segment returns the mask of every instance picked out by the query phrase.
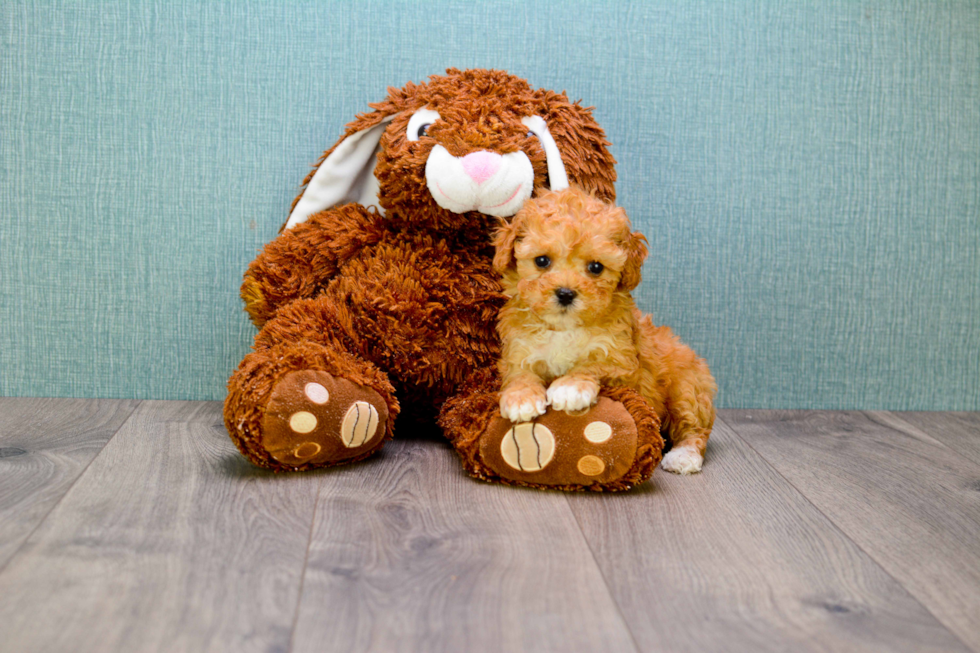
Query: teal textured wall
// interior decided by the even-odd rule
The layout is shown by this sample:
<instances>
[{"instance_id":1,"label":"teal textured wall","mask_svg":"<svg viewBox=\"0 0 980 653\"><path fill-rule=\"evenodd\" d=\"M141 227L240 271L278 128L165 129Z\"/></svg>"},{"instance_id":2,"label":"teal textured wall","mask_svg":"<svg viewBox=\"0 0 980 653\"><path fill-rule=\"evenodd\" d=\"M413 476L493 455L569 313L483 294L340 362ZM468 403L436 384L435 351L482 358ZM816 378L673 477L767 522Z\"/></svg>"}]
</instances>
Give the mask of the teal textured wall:
<instances>
[{"instance_id":1,"label":"teal textured wall","mask_svg":"<svg viewBox=\"0 0 980 653\"><path fill-rule=\"evenodd\" d=\"M653 244L638 302L706 355L720 383L722 406L819 408L980 409L980 5L975 2L799 2L726 0L714 2L379 2L33 2L6 0L0 7L0 389L3 395L217 399L253 336L236 294L242 271L261 245L273 238L308 167L356 113L384 95L385 88L441 72L448 66L503 68L595 106L619 160L619 200Z\"/></svg>"}]
</instances>

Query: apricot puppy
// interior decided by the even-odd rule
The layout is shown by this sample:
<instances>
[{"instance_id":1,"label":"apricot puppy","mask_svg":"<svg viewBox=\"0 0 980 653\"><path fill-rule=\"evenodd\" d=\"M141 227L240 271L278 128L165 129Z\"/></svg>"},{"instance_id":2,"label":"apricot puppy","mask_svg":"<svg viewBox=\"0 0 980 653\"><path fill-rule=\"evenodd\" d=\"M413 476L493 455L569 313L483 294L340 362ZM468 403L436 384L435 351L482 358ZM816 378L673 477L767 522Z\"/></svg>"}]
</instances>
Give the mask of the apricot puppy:
<instances>
[{"instance_id":1,"label":"apricot puppy","mask_svg":"<svg viewBox=\"0 0 980 653\"><path fill-rule=\"evenodd\" d=\"M510 223L502 225L496 234L494 267L500 274L508 301L500 313L497 326L503 347L500 365L503 387L500 403L501 414L515 423L530 421L548 410L580 411L596 403L600 385L629 386L645 397L656 411L673 446L660 464L668 471L686 474L700 471L715 415L713 403L716 385L706 363L664 326L658 327L638 311L629 292L640 282L640 270L647 253L646 240L639 232L633 232L625 210L607 204L574 187L562 191L548 192L526 202Z\"/></svg>"}]
</instances>

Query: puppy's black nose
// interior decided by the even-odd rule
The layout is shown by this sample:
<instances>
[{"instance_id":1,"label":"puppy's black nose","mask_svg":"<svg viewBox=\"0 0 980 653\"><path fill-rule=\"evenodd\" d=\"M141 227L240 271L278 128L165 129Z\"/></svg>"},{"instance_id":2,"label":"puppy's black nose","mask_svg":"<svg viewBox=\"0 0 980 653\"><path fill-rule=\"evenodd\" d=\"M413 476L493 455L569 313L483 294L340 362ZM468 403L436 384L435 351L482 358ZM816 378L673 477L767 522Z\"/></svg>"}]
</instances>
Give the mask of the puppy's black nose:
<instances>
[{"instance_id":1,"label":"puppy's black nose","mask_svg":"<svg viewBox=\"0 0 980 653\"><path fill-rule=\"evenodd\" d=\"M560 305L564 306L568 306L573 302L577 295L576 291L571 289L562 287L555 290L555 294Z\"/></svg>"}]
</instances>

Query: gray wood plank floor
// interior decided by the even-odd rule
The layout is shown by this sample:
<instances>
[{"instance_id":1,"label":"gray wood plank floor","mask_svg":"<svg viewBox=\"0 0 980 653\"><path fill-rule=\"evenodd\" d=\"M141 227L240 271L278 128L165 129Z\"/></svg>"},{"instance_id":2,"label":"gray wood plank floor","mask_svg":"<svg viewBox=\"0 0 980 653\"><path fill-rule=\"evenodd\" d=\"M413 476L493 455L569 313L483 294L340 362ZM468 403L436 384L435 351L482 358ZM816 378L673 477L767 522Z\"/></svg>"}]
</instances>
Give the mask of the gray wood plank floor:
<instances>
[{"instance_id":1,"label":"gray wood plank floor","mask_svg":"<svg viewBox=\"0 0 980 653\"><path fill-rule=\"evenodd\" d=\"M434 651L628 651L634 649L627 626L611 597L563 495L486 485L465 476L456 455L444 441L400 440L393 443L378 466L365 463L356 469L343 469L325 479L319 497L296 634L297 651L413 650Z\"/></svg>"},{"instance_id":2,"label":"gray wood plank floor","mask_svg":"<svg viewBox=\"0 0 980 653\"><path fill-rule=\"evenodd\" d=\"M746 441L835 524L898 581L960 639L977 651L980 647L980 466L891 413L789 412L730 411L722 419L743 435Z\"/></svg>"},{"instance_id":3,"label":"gray wood plank floor","mask_svg":"<svg viewBox=\"0 0 980 653\"><path fill-rule=\"evenodd\" d=\"M914 413L901 413L896 415L902 420L916 427L920 430L930 435L980 466L980 413L949 412L945 413L916 412Z\"/></svg>"},{"instance_id":4,"label":"gray wood plank floor","mask_svg":"<svg viewBox=\"0 0 980 653\"><path fill-rule=\"evenodd\" d=\"M123 400L32 399L0 398L0 570L4 567L24 541L63 496L137 406L139 402Z\"/></svg>"},{"instance_id":5,"label":"gray wood plank floor","mask_svg":"<svg viewBox=\"0 0 980 653\"><path fill-rule=\"evenodd\" d=\"M790 650L795 651L910 651L963 650L962 645L923 606L723 423L718 423L708 448L712 459L702 475L687 477L661 474L652 488L632 496L573 496L569 498L619 605L643 650L700 651Z\"/></svg>"},{"instance_id":6,"label":"gray wood plank floor","mask_svg":"<svg viewBox=\"0 0 980 653\"><path fill-rule=\"evenodd\" d=\"M6 399L0 401L0 651L693 651L980 650L980 414L722 411L703 474L681 478L657 471L651 483L623 495L562 494L489 485L466 477L450 447L438 438L401 437L368 462L307 474L270 474L242 460L223 430L219 403Z\"/></svg>"}]
</instances>

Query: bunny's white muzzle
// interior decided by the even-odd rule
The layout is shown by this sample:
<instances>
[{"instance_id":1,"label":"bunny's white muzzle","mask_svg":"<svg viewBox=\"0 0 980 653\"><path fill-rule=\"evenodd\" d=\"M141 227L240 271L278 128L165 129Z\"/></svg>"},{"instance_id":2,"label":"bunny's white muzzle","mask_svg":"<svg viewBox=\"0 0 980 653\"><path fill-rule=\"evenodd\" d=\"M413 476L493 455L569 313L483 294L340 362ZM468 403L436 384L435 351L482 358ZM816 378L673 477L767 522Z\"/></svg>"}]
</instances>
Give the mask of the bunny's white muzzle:
<instances>
[{"instance_id":1,"label":"bunny's white muzzle","mask_svg":"<svg viewBox=\"0 0 980 653\"><path fill-rule=\"evenodd\" d=\"M503 155L485 150L471 153L463 157L454 157L441 145L436 144L430 153L425 170L427 186L435 201L440 207L456 213L476 211L497 217L508 217L514 215L531 195L534 181L534 172L530 160L524 152L514 152Z\"/></svg>"}]
</instances>

